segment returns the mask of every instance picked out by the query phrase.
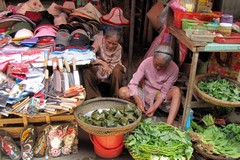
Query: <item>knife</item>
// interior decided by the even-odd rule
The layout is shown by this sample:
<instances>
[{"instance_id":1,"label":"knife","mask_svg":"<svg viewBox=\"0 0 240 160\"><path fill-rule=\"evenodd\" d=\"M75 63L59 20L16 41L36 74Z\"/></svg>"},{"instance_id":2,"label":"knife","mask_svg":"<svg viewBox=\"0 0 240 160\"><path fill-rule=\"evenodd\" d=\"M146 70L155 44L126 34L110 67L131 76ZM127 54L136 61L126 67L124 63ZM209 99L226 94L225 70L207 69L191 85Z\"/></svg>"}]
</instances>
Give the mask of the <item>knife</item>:
<instances>
[{"instance_id":1,"label":"knife","mask_svg":"<svg viewBox=\"0 0 240 160\"><path fill-rule=\"evenodd\" d=\"M44 93L44 95L50 97L48 100L50 100L50 98L54 99L56 101L64 101L73 103L78 101L78 99L76 98L68 98L56 96Z\"/></svg>"},{"instance_id":2,"label":"knife","mask_svg":"<svg viewBox=\"0 0 240 160\"><path fill-rule=\"evenodd\" d=\"M49 89L49 72L47 68L45 71L45 80L44 81L45 93L48 93Z\"/></svg>"},{"instance_id":3,"label":"knife","mask_svg":"<svg viewBox=\"0 0 240 160\"><path fill-rule=\"evenodd\" d=\"M63 59L62 58L58 58L58 67L60 72L61 78L61 83L63 93L64 91L69 89L69 82L67 72L64 70L63 65Z\"/></svg>"},{"instance_id":4,"label":"knife","mask_svg":"<svg viewBox=\"0 0 240 160\"><path fill-rule=\"evenodd\" d=\"M48 51L46 50L44 50L44 70L49 70L47 69L48 63Z\"/></svg>"},{"instance_id":5,"label":"knife","mask_svg":"<svg viewBox=\"0 0 240 160\"><path fill-rule=\"evenodd\" d=\"M46 50L44 50L44 73L45 77L44 82L45 92L48 93L49 89L49 72L47 68L48 62L48 51Z\"/></svg>"},{"instance_id":6,"label":"knife","mask_svg":"<svg viewBox=\"0 0 240 160\"><path fill-rule=\"evenodd\" d=\"M64 62L66 69L68 77L69 83L69 87L73 86L74 84L74 80L73 73L71 71L69 64L67 60L64 60Z\"/></svg>"},{"instance_id":7,"label":"knife","mask_svg":"<svg viewBox=\"0 0 240 160\"><path fill-rule=\"evenodd\" d=\"M61 76L59 70L57 68L57 64L58 62L57 57L54 57L52 60L53 74L53 82L54 90L59 92L63 91L60 89L62 89L61 84Z\"/></svg>"},{"instance_id":8,"label":"knife","mask_svg":"<svg viewBox=\"0 0 240 160\"><path fill-rule=\"evenodd\" d=\"M76 59L74 56L72 59L73 70L74 82L75 85L80 85L80 79L78 70L76 68Z\"/></svg>"}]
</instances>

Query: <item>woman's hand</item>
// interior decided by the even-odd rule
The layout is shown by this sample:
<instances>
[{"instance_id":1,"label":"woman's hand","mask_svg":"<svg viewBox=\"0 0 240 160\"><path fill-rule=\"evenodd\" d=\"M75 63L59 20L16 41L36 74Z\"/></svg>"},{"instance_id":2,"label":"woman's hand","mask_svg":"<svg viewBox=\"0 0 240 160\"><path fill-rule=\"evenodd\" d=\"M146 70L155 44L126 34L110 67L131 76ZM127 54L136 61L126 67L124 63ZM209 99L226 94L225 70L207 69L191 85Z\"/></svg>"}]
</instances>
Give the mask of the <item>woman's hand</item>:
<instances>
[{"instance_id":1,"label":"woman's hand","mask_svg":"<svg viewBox=\"0 0 240 160\"><path fill-rule=\"evenodd\" d=\"M160 96L160 93L156 95L156 100L152 106L150 106L150 107L146 112L146 116L151 117L155 114L154 113L161 104L163 103L164 99L163 100Z\"/></svg>"},{"instance_id":2,"label":"woman's hand","mask_svg":"<svg viewBox=\"0 0 240 160\"><path fill-rule=\"evenodd\" d=\"M136 104L139 109L140 109L142 113L145 113L145 109L143 108L145 108L143 103L141 99L137 96L133 96Z\"/></svg>"},{"instance_id":3,"label":"woman's hand","mask_svg":"<svg viewBox=\"0 0 240 160\"><path fill-rule=\"evenodd\" d=\"M98 62L97 60L93 60L89 63L91 63L91 65L95 65L99 63Z\"/></svg>"},{"instance_id":4,"label":"woman's hand","mask_svg":"<svg viewBox=\"0 0 240 160\"><path fill-rule=\"evenodd\" d=\"M106 74L110 74L111 70L111 68L109 66L105 61L103 64L103 70L102 71L104 75Z\"/></svg>"},{"instance_id":5,"label":"woman's hand","mask_svg":"<svg viewBox=\"0 0 240 160\"><path fill-rule=\"evenodd\" d=\"M158 107L159 106L153 105L146 111L146 116L151 117L153 116L155 112Z\"/></svg>"}]
</instances>

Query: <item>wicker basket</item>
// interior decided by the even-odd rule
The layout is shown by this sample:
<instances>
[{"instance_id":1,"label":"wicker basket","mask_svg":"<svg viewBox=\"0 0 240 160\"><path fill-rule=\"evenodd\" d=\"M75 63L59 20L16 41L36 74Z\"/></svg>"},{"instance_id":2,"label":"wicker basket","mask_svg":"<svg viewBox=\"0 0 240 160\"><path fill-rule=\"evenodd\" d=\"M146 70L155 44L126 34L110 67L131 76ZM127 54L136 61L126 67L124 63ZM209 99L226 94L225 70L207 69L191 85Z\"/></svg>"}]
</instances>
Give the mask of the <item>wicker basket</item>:
<instances>
[{"instance_id":1,"label":"wicker basket","mask_svg":"<svg viewBox=\"0 0 240 160\"><path fill-rule=\"evenodd\" d=\"M198 153L204 157L205 159L220 160L235 160L232 158L228 158L221 156L214 155L206 153L206 152L199 148L199 147L196 142L193 146L193 147L197 153Z\"/></svg>"},{"instance_id":2,"label":"wicker basket","mask_svg":"<svg viewBox=\"0 0 240 160\"><path fill-rule=\"evenodd\" d=\"M135 129L140 121L142 117L141 111L138 108L139 115L140 115L136 121L128 125L119 127L112 127L110 128L95 126L88 124L78 119L79 115L82 116L89 112L99 109L110 109L111 107L115 107L115 108L120 109L125 106L123 105L130 104L132 103L121 99L115 98L96 98L94 99L88 100L83 103L75 109L74 114L74 115L79 126L88 133L91 134L102 136L110 136L124 134L129 132Z\"/></svg>"},{"instance_id":3,"label":"wicker basket","mask_svg":"<svg viewBox=\"0 0 240 160\"><path fill-rule=\"evenodd\" d=\"M208 95L209 94L207 94L199 89L197 85L199 81L202 81L210 79L215 79L220 75L212 74L199 74L201 75L197 75L195 79L194 88L196 92L198 97L199 97L206 102L210 103L211 104L216 106L229 107L240 107L240 102L232 102L220 100ZM240 83L236 81L235 81L232 79L225 77L222 78L228 79L231 82L235 84L240 87Z\"/></svg>"},{"instance_id":4,"label":"wicker basket","mask_svg":"<svg viewBox=\"0 0 240 160\"><path fill-rule=\"evenodd\" d=\"M82 115L84 115L89 112L93 111L97 109L110 109L111 107L115 107L119 109L125 105L128 104L132 104L129 102L121 99L115 98L96 98L94 99L88 100L86 101L81 105L76 108L74 112L74 115L79 126L88 133L91 134L102 136L111 136L123 134L127 133L131 131L136 128L142 117L142 114L140 110L138 108L137 111L138 111L140 116L138 118L136 121L128 125L119 127L113 127L109 128L103 127L94 126L86 123L78 119L79 114Z\"/></svg>"}]
</instances>

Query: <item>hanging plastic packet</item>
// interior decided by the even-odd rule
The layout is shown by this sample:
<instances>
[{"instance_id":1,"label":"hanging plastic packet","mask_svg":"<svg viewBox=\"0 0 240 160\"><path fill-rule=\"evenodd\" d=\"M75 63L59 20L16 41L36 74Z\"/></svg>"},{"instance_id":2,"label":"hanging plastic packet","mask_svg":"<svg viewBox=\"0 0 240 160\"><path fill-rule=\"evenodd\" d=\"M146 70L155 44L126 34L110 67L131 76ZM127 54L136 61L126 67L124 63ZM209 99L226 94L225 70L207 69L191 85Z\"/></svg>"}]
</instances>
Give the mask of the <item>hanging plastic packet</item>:
<instances>
[{"instance_id":1,"label":"hanging plastic packet","mask_svg":"<svg viewBox=\"0 0 240 160\"><path fill-rule=\"evenodd\" d=\"M30 100L30 102L27 110L30 115L33 115L38 113L38 109L40 108L40 99L38 98L32 97Z\"/></svg>"},{"instance_id":2,"label":"hanging plastic packet","mask_svg":"<svg viewBox=\"0 0 240 160\"><path fill-rule=\"evenodd\" d=\"M63 139L63 143L62 152L64 155L70 155L72 152L72 148L74 141L76 137L76 131L74 127L69 125L67 128L66 134L65 135Z\"/></svg>"},{"instance_id":3,"label":"hanging plastic packet","mask_svg":"<svg viewBox=\"0 0 240 160\"><path fill-rule=\"evenodd\" d=\"M21 95L24 91L26 85L24 84L16 84L12 89L9 94L9 99L12 100L10 99L15 100L22 98L21 97Z\"/></svg>"},{"instance_id":4,"label":"hanging plastic packet","mask_svg":"<svg viewBox=\"0 0 240 160\"><path fill-rule=\"evenodd\" d=\"M0 109L1 107L5 108L6 106L9 94L8 93L4 91L0 91Z\"/></svg>"}]
</instances>

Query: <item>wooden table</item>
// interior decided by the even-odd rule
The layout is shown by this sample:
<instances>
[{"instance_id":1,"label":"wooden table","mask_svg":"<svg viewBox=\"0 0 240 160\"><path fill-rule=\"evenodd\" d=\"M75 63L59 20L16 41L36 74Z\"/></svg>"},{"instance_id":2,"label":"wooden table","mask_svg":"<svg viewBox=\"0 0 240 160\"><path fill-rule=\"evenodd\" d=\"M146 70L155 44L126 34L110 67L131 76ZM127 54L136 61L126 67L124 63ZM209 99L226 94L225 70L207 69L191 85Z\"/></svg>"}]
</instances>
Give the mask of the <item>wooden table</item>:
<instances>
[{"instance_id":1,"label":"wooden table","mask_svg":"<svg viewBox=\"0 0 240 160\"><path fill-rule=\"evenodd\" d=\"M186 125L187 120L190 108L192 108L192 97L193 93L194 83L198 61L200 51L201 52L240 52L240 44L237 44L227 45L228 47L224 44L209 43L203 42L195 42L190 40L186 35L184 31L174 26L169 26L170 33L175 37L189 49L193 52L193 56L192 59L190 72L189 79L188 83L186 96L183 104L184 108L183 116L181 124L181 128L184 129Z\"/></svg>"}]
</instances>

